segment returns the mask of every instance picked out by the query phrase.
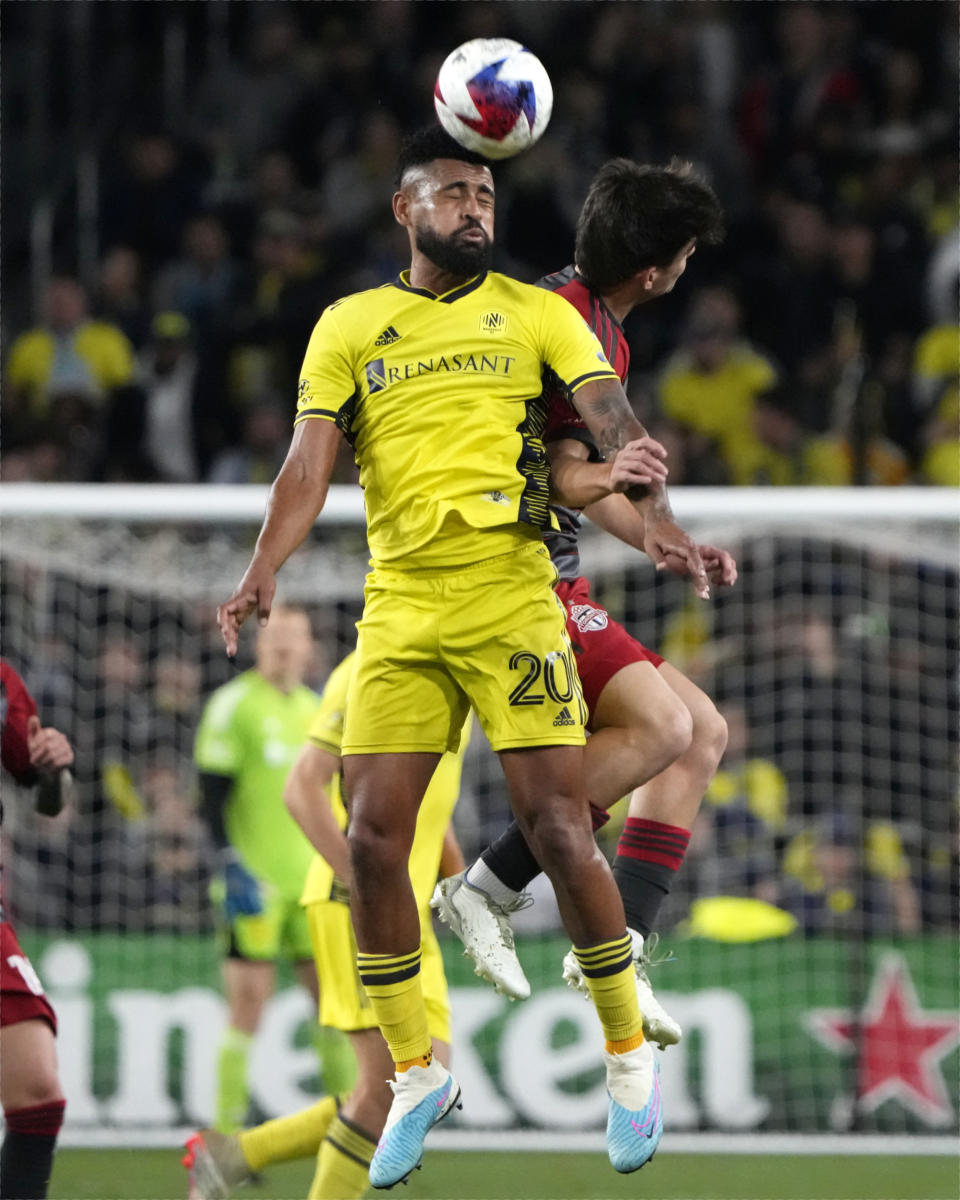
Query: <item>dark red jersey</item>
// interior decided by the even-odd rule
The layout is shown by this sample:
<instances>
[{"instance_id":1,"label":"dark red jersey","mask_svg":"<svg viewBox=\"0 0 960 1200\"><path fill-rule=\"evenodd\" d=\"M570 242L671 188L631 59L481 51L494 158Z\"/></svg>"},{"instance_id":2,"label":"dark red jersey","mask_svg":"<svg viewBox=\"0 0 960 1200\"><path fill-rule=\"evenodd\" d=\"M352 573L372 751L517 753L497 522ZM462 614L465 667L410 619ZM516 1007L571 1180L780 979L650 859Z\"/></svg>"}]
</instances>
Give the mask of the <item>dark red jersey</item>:
<instances>
[{"instance_id":1,"label":"dark red jersey","mask_svg":"<svg viewBox=\"0 0 960 1200\"><path fill-rule=\"evenodd\" d=\"M37 715L37 706L18 673L4 660L0 659L0 750L0 759L4 768L20 783L28 786L36 782L37 775L30 763L28 743L28 719Z\"/></svg>"},{"instance_id":2,"label":"dark red jersey","mask_svg":"<svg viewBox=\"0 0 960 1200\"><path fill-rule=\"evenodd\" d=\"M575 307L598 338L608 361L626 387L630 355L629 346L622 326L598 294L591 290L572 265L559 272L543 277L535 285L558 293ZM545 530L544 539L561 579L571 581L580 575L578 544L581 517L579 511L558 505L550 505L560 526L559 530ZM585 423L570 400L562 394L553 393L548 398L547 419L544 435L544 443L573 438L588 446L590 461L600 461L601 456Z\"/></svg>"}]
</instances>

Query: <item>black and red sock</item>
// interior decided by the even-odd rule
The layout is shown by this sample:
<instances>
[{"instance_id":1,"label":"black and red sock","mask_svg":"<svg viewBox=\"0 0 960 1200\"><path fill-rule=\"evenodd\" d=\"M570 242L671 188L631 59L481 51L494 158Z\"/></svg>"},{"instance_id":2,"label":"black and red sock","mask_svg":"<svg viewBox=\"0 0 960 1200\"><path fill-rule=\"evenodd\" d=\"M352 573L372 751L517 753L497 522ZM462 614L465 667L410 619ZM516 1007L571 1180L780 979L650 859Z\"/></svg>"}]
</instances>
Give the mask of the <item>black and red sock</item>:
<instances>
[{"instance_id":1,"label":"black and red sock","mask_svg":"<svg viewBox=\"0 0 960 1200\"><path fill-rule=\"evenodd\" d=\"M517 822L513 821L508 827L481 855L482 860L492 873L505 885L518 893L523 891L542 870L526 842ZM590 803L591 822L594 833L609 821L609 814Z\"/></svg>"},{"instance_id":2,"label":"black and red sock","mask_svg":"<svg viewBox=\"0 0 960 1200\"><path fill-rule=\"evenodd\" d=\"M63 1122L65 1100L59 1100L4 1112L6 1130L0 1154L0 1195L6 1200L43 1200L46 1196L52 1169L56 1139Z\"/></svg>"},{"instance_id":3,"label":"black and red sock","mask_svg":"<svg viewBox=\"0 0 960 1200\"><path fill-rule=\"evenodd\" d=\"M690 831L681 827L642 818L627 817L619 840L613 871L623 902L628 926L646 937L654 926L662 903L669 892L675 875L681 864L689 842Z\"/></svg>"}]
</instances>

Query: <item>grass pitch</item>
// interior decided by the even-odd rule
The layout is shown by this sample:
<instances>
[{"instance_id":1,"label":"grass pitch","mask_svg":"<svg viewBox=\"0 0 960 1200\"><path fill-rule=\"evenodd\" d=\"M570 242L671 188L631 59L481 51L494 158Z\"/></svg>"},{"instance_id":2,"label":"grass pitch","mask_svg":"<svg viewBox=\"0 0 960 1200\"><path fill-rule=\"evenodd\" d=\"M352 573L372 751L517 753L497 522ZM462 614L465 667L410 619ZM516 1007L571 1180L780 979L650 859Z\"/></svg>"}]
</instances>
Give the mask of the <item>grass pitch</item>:
<instances>
[{"instance_id":1,"label":"grass pitch","mask_svg":"<svg viewBox=\"0 0 960 1200\"><path fill-rule=\"evenodd\" d=\"M423 1171L415 1172L408 1186L389 1193L398 1200L617 1200L621 1198L661 1200L956 1200L960 1194L957 1160L944 1157L776 1156L660 1154L636 1175L617 1176L602 1154L570 1153L434 1151L427 1154ZM57 1156L49 1195L51 1200L182 1200L186 1195L186 1176L177 1150L101 1149L63 1149ZM268 1168L261 1183L240 1188L237 1200L304 1200L312 1175L312 1162L300 1162ZM371 1192L367 1195L386 1196L385 1192Z\"/></svg>"}]
</instances>

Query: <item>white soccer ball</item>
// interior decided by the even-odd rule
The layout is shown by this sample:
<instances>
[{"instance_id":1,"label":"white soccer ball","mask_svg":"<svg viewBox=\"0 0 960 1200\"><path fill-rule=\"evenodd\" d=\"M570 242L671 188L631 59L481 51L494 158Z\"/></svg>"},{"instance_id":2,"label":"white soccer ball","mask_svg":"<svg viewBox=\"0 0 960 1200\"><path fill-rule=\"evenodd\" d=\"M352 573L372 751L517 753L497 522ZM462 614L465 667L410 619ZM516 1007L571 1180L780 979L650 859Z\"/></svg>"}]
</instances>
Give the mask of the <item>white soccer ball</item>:
<instances>
[{"instance_id":1,"label":"white soccer ball","mask_svg":"<svg viewBox=\"0 0 960 1200\"><path fill-rule=\"evenodd\" d=\"M462 146L491 159L507 158L532 146L544 132L552 113L553 91L549 76L538 58L518 42L504 38L478 38L464 43L448 55L440 69L434 92L435 108L442 127Z\"/></svg>"}]
</instances>

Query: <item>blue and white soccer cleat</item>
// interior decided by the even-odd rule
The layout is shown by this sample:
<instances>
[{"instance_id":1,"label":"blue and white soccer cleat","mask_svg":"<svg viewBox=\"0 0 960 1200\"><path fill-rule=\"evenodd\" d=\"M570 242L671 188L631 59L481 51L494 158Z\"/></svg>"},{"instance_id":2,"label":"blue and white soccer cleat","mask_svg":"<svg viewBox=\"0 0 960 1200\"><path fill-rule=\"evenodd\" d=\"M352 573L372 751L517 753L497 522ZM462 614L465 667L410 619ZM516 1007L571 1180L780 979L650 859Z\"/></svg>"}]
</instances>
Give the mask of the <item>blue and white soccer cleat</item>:
<instances>
[{"instance_id":1,"label":"blue and white soccer cleat","mask_svg":"<svg viewBox=\"0 0 960 1200\"><path fill-rule=\"evenodd\" d=\"M455 1107L460 1107L460 1088L454 1077L436 1059L427 1068L413 1066L389 1083L394 1097L383 1131L369 1167L370 1183L377 1188L388 1188L405 1180L422 1161L424 1140L429 1130Z\"/></svg>"},{"instance_id":2,"label":"blue and white soccer cleat","mask_svg":"<svg viewBox=\"0 0 960 1200\"><path fill-rule=\"evenodd\" d=\"M640 1168L653 1157L662 1136L663 1123L658 1064L649 1043L644 1042L639 1048L624 1054L614 1055L604 1052L609 1100L607 1131L608 1154L612 1165L619 1173L630 1173Z\"/></svg>"}]
</instances>

